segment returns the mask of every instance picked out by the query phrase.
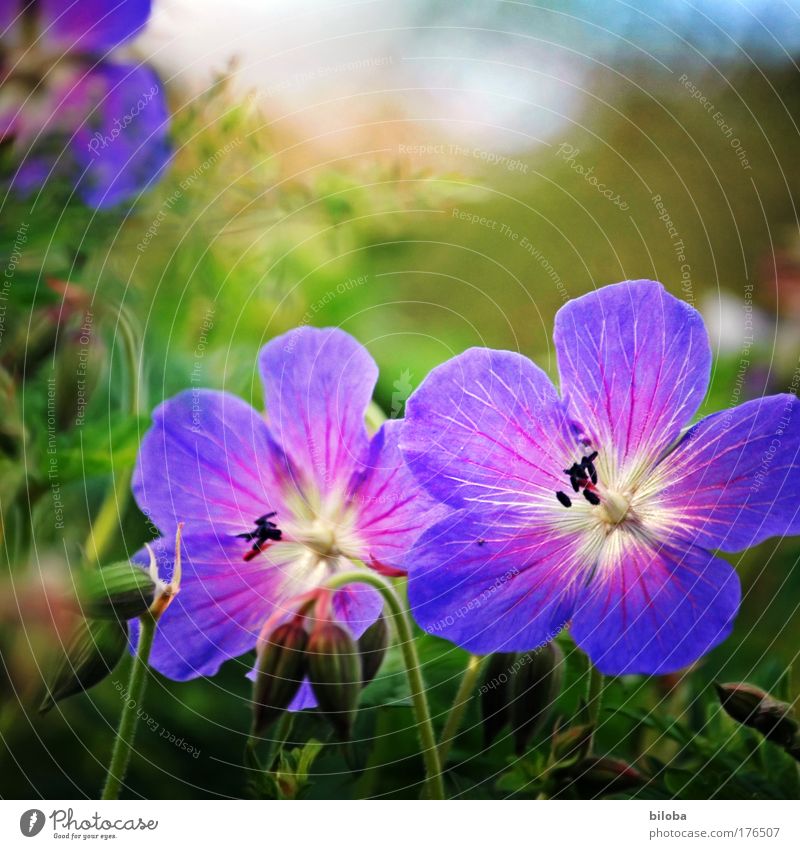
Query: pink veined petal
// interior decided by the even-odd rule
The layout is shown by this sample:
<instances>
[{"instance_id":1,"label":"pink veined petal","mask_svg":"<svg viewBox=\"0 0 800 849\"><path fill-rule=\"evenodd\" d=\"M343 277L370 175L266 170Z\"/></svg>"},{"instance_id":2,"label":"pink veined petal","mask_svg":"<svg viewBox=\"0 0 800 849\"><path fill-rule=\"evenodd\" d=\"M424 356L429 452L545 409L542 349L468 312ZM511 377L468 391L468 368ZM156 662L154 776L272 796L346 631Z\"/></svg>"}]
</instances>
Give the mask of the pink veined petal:
<instances>
[{"instance_id":1,"label":"pink veined petal","mask_svg":"<svg viewBox=\"0 0 800 849\"><path fill-rule=\"evenodd\" d=\"M366 629L376 621L383 608L383 598L375 588L365 584L350 584L334 593L333 608L336 620L346 625L352 636L356 639L360 638Z\"/></svg>"},{"instance_id":2,"label":"pink veined petal","mask_svg":"<svg viewBox=\"0 0 800 849\"><path fill-rule=\"evenodd\" d=\"M361 559L379 569L401 570L406 552L426 527L445 515L447 508L432 498L420 485L404 462L398 443L403 425L402 421L386 421L371 441L369 458L364 468L358 472L351 483L349 496L356 506L357 515L355 533L364 542L364 550L360 553Z\"/></svg>"},{"instance_id":3,"label":"pink veined petal","mask_svg":"<svg viewBox=\"0 0 800 849\"><path fill-rule=\"evenodd\" d=\"M552 383L543 372L528 359L512 352L473 348L434 369L408 401L400 446L406 461L420 483L437 498L456 508L478 503L494 508L519 506L528 507L537 500L555 504L555 491L570 487L563 470L581 457L579 443Z\"/></svg>"},{"instance_id":4,"label":"pink veined petal","mask_svg":"<svg viewBox=\"0 0 800 849\"><path fill-rule=\"evenodd\" d=\"M377 367L366 349L350 336L337 328L323 329L300 327L272 340L262 350L259 357L259 366L264 386L268 422L271 433L289 459L298 476L295 485L303 491L310 487L324 494L339 489L344 490L353 473L362 465L368 455L369 443L364 418L377 378Z\"/></svg>"},{"instance_id":5,"label":"pink veined petal","mask_svg":"<svg viewBox=\"0 0 800 849\"><path fill-rule=\"evenodd\" d=\"M568 624L582 580L579 536L542 533L527 517L512 510L499 511L457 510L428 529L418 540L407 556L409 603L417 623L427 632L445 638L470 651L481 654L503 651L524 651L534 649L550 641Z\"/></svg>"},{"instance_id":6,"label":"pink veined petal","mask_svg":"<svg viewBox=\"0 0 800 849\"><path fill-rule=\"evenodd\" d=\"M730 634L739 605L741 593L738 576L728 563L697 547L682 548L647 540L633 533L617 531L614 547L604 553L592 579L577 601L570 631L578 645L587 652L596 668L604 674L659 674L677 671L691 664L724 640Z\"/></svg>"},{"instance_id":7,"label":"pink veined petal","mask_svg":"<svg viewBox=\"0 0 800 849\"><path fill-rule=\"evenodd\" d=\"M297 574L296 547L280 544L270 547L268 554L244 562L241 555L242 541L232 537L207 534L185 534L182 540L182 575L180 591L160 620L151 656L151 665L165 676L178 680L215 675L224 661L240 656L254 648L265 622L272 617L277 623L296 613L295 598L316 586L311 583L302 584ZM357 639L377 618L383 606L380 594L368 585L352 584L334 594L333 610L336 619L346 625ZM174 547L171 539L161 538L151 545L159 563L159 576L166 581L172 576ZM142 550L134 558L143 565L149 562L149 556Z\"/></svg>"},{"instance_id":8,"label":"pink veined petal","mask_svg":"<svg viewBox=\"0 0 800 849\"><path fill-rule=\"evenodd\" d=\"M728 551L739 551L758 544L769 537L800 534L800 502L797 496L797 472L800 467L800 403L795 395L785 394L755 400L703 419L688 432L675 449L658 467L651 483L654 489L654 512L667 530L703 547Z\"/></svg>"},{"instance_id":9,"label":"pink veined petal","mask_svg":"<svg viewBox=\"0 0 800 849\"><path fill-rule=\"evenodd\" d=\"M180 591L159 621L151 657L151 666L175 681L216 674L223 662L241 655L254 648L262 626L268 617L290 603L285 588L292 566L292 559L281 560L279 548L274 549L271 561L261 557L248 562L241 560L241 541L231 537L188 533L182 539L182 575ZM152 546L159 562L159 574L164 580L172 574L174 544L170 539L160 538ZM148 562L147 552L140 552L135 559L144 564Z\"/></svg>"},{"instance_id":10,"label":"pink veined petal","mask_svg":"<svg viewBox=\"0 0 800 849\"><path fill-rule=\"evenodd\" d=\"M180 394L157 407L153 414L153 423L142 442L132 484L135 498L141 510L166 534L180 522L186 523L186 532L215 530L218 534L252 531L256 519L265 513L282 510L282 493L288 473L282 468L283 457L271 440L266 423L251 407L237 397L222 392L191 390Z\"/></svg>"},{"instance_id":11,"label":"pink veined petal","mask_svg":"<svg viewBox=\"0 0 800 849\"><path fill-rule=\"evenodd\" d=\"M653 460L672 442L698 409L708 386L711 358L708 337L700 313L671 295L657 281L639 280L608 286L567 303L556 315L554 336L563 397L569 401L572 414L584 426L596 449L613 454L611 466L621 470L648 457Z\"/></svg>"}]
</instances>

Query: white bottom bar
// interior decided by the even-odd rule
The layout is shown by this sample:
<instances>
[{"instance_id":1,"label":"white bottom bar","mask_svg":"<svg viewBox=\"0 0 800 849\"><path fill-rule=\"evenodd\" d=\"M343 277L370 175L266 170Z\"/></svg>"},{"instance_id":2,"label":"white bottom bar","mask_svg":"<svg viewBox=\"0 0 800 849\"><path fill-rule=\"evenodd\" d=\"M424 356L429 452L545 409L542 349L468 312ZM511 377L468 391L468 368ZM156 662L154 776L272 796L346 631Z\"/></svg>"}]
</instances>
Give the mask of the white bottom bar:
<instances>
[{"instance_id":1,"label":"white bottom bar","mask_svg":"<svg viewBox=\"0 0 800 849\"><path fill-rule=\"evenodd\" d=\"M461 849L489 849L586 846L640 849L647 846L800 847L799 808L798 802L706 801L655 803L644 801L464 801L440 802L378 801L347 802L337 801L261 802L225 801L127 801L115 802L30 800L26 801L0 801L0 844L4 847L78 844L161 847L210 846L224 840L229 848L254 845L274 849L293 846L326 849L423 849L430 847L457 847Z\"/></svg>"}]
</instances>

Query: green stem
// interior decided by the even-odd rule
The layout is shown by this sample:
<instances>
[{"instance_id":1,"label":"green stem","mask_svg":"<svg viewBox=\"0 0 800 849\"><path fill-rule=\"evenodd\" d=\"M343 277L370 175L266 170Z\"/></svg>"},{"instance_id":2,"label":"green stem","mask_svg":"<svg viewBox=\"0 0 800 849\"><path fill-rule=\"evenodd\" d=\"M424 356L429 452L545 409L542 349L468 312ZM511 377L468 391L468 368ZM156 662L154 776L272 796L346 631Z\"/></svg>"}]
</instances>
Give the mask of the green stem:
<instances>
[{"instance_id":1,"label":"green stem","mask_svg":"<svg viewBox=\"0 0 800 849\"><path fill-rule=\"evenodd\" d=\"M396 625L398 638L405 663L422 755L425 763L427 796L431 799L444 799L444 790L440 759L426 696L424 683L412 630L408 617L393 588L387 581L376 573L365 570L341 573L330 579L326 585L331 589L337 589L352 583L368 584L376 588L382 595L392 614Z\"/></svg>"},{"instance_id":2,"label":"green stem","mask_svg":"<svg viewBox=\"0 0 800 849\"><path fill-rule=\"evenodd\" d=\"M590 752L594 742L594 738L600 715L604 683L604 677L590 661L589 666L589 679L587 687L587 712L589 724L594 727L590 744Z\"/></svg>"},{"instance_id":3,"label":"green stem","mask_svg":"<svg viewBox=\"0 0 800 849\"><path fill-rule=\"evenodd\" d=\"M469 658L442 733L439 744L439 755L442 766L446 765L453 741L460 727L466 709L473 695L483 662L483 658L472 655Z\"/></svg>"},{"instance_id":4,"label":"green stem","mask_svg":"<svg viewBox=\"0 0 800 849\"><path fill-rule=\"evenodd\" d=\"M129 376L128 393L128 411L133 415L137 415L142 407L142 391L143 385L140 355L141 345L128 317L127 310L121 306L117 314L117 328L119 336L123 343L123 355L127 365L127 372Z\"/></svg>"},{"instance_id":5,"label":"green stem","mask_svg":"<svg viewBox=\"0 0 800 849\"><path fill-rule=\"evenodd\" d=\"M99 565L115 534L119 531L121 518L129 498L132 468L117 473L115 484L106 496L99 511L90 527L84 546L87 563L93 566Z\"/></svg>"},{"instance_id":6,"label":"green stem","mask_svg":"<svg viewBox=\"0 0 800 849\"><path fill-rule=\"evenodd\" d=\"M129 764L138 722L138 711L141 705L146 687L148 662L156 628L156 620L148 613L140 618L140 632L136 655L133 660L127 691L127 696L122 712L118 729L113 748L106 781L101 798L105 800L110 799L117 799Z\"/></svg>"}]
</instances>

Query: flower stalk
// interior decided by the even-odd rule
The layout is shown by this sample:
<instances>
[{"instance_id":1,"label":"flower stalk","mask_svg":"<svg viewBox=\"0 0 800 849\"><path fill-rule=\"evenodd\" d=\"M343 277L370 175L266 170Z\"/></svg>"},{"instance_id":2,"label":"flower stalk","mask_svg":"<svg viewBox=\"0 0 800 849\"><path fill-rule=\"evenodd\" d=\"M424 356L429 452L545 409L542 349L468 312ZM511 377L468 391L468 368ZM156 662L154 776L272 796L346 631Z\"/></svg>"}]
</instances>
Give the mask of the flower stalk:
<instances>
[{"instance_id":1,"label":"flower stalk","mask_svg":"<svg viewBox=\"0 0 800 849\"><path fill-rule=\"evenodd\" d=\"M587 703L586 707L587 711L588 723L592 730L589 748L589 753L591 753L593 747L595 732L599 720L602 703L602 699L604 687L604 675L589 661L589 678L587 688Z\"/></svg>"},{"instance_id":2,"label":"flower stalk","mask_svg":"<svg viewBox=\"0 0 800 849\"><path fill-rule=\"evenodd\" d=\"M396 625L398 638L405 663L419 739L426 772L426 796L431 799L444 799L444 791L439 750L436 741L416 647L409 619L394 590L387 580L366 569L362 571L351 571L340 573L329 580L326 585L330 589L340 589L351 583L367 584L378 590L392 613Z\"/></svg>"},{"instance_id":3,"label":"flower stalk","mask_svg":"<svg viewBox=\"0 0 800 849\"><path fill-rule=\"evenodd\" d=\"M123 707L109 765L108 772L101 798L105 800L118 798L128 767L134 744L140 710L146 688L148 666L158 621L179 590L181 577L181 538L182 524L178 524L176 535L174 568L171 582L165 584L158 581L156 559L150 547L146 546L150 556L150 573L157 587L156 595L150 609L139 617L140 629L137 650L133 660L127 690L127 698Z\"/></svg>"},{"instance_id":4,"label":"flower stalk","mask_svg":"<svg viewBox=\"0 0 800 849\"><path fill-rule=\"evenodd\" d=\"M453 741L458 732L466 709L474 693L483 664L484 658L473 655L470 655L451 708L448 714L439 744L439 756L442 766L446 765Z\"/></svg>"},{"instance_id":5,"label":"flower stalk","mask_svg":"<svg viewBox=\"0 0 800 849\"><path fill-rule=\"evenodd\" d=\"M148 663L156 628L157 621L149 611L140 618L140 631L137 651L134 657L127 689L128 697L123 708L102 795L102 800L117 799L129 764L138 723L138 708L142 701L146 687Z\"/></svg>"}]
</instances>

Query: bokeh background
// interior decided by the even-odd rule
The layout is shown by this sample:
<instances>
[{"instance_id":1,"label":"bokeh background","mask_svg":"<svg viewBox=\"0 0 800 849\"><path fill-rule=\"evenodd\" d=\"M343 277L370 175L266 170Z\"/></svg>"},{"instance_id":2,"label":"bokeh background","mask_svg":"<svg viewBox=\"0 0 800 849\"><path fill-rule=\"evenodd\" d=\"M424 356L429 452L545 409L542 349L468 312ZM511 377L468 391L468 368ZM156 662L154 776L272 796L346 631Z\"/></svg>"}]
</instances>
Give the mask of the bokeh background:
<instances>
[{"instance_id":1,"label":"bokeh background","mask_svg":"<svg viewBox=\"0 0 800 849\"><path fill-rule=\"evenodd\" d=\"M714 378L702 414L769 393L797 389L800 382L800 236L799 225L800 3L759 0L513 2L276 0L161 0L131 52L157 67L169 96L175 156L164 178L127 209L96 213L52 186L24 200L6 194L2 203L2 264L13 273L0 294L0 494L3 569L0 614L2 673L0 796L95 797L101 783L121 702L114 682L125 680L124 666L91 693L68 700L43 718L35 713L43 673L66 628L58 599L101 545L104 562L128 557L153 535L127 494L130 473L151 409L164 398L192 385L224 388L260 405L254 357L265 340L298 324L339 325L368 346L382 370L376 399L389 416L402 416L405 400L432 367L470 346L485 345L524 352L555 376L551 336L554 314L565 301L605 284L629 278L654 277L704 313L715 354ZM708 684L716 678L791 689L787 675L800 646L800 542L783 539L734 558L746 593L734 634L687 681L616 681L599 740L605 750L628 758L645 736L652 753L667 761L682 745L662 729L622 713L655 709L690 722L709 723ZM229 663L216 679L177 684L153 675L145 707L154 727L141 727L126 793L135 797L225 797L241 795L241 753L249 722L247 661ZM391 664L365 697L358 733L371 740L369 768L353 780L331 745L314 762L311 796L415 795L421 773L402 676ZM475 704L457 745L450 792L468 796L525 794L529 775L506 739L483 751ZM466 658L434 637L422 639L436 721L440 724ZM578 705L583 660L573 651L560 710L568 714ZM299 740L326 735L313 717L304 717L294 730ZM737 797L750 791L731 782L713 792Z\"/></svg>"}]
</instances>

